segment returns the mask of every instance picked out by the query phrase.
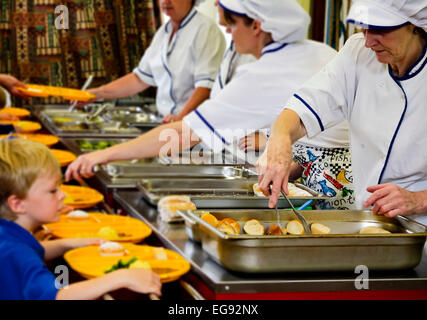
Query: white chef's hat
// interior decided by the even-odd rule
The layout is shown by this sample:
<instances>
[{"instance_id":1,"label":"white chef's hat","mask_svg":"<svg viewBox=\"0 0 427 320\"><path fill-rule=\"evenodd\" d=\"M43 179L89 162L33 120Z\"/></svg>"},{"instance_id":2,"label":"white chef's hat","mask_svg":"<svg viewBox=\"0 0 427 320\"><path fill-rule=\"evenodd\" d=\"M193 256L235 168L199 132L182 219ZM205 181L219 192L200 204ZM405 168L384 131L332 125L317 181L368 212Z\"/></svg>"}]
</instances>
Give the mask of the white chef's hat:
<instances>
[{"instance_id":1,"label":"white chef's hat","mask_svg":"<svg viewBox=\"0 0 427 320\"><path fill-rule=\"evenodd\" d=\"M305 39L310 21L310 17L302 7L294 0L220 0L219 5L225 10L237 15L246 16L261 21L261 30L271 33L274 41L285 43L300 41Z\"/></svg>"},{"instance_id":2,"label":"white chef's hat","mask_svg":"<svg viewBox=\"0 0 427 320\"><path fill-rule=\"evenodd\" d=\"M204 2L206 0L195 0L195 4L193 5L197 6Z\"/></svg>"},{"instance_id":3,"label":"white chef's hat","mask_svg":"<svg viewBox=\"0 0 427 320\"><path fill-rule=\"evenodd\" d=\"M400 27L408 23L411 23L426 30L427 30L427 0L353 0L347 19L347 22L356 24L362 26L363 28L382 29L392 29Z\"/></svg>"}]
</instances>

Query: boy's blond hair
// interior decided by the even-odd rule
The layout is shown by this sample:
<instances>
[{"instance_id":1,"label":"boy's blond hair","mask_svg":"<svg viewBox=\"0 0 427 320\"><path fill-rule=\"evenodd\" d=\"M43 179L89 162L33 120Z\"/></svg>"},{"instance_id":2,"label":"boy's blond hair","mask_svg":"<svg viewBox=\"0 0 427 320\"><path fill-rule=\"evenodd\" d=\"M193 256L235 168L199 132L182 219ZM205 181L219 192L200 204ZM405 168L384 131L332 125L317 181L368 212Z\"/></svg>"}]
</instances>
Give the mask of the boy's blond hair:
<instances>
[{"instance_id":1,"label":"boy's blond hair","mask_svg":"<svg viewBox=\"0 0 427 320\"><path fill-rule=\"evenodd\" d=\"M16 219L16 214L12 212L8 205L8 199L12 194L21 199L25 199L29 190L34 182L41 176L53 176L57 175L59 180L61 177L61 169L58 161L50 150L42 144L25 139L14 139L10 140L4 139L0 139L0 218L12 221Z\"/></svg>"}]
</instances>

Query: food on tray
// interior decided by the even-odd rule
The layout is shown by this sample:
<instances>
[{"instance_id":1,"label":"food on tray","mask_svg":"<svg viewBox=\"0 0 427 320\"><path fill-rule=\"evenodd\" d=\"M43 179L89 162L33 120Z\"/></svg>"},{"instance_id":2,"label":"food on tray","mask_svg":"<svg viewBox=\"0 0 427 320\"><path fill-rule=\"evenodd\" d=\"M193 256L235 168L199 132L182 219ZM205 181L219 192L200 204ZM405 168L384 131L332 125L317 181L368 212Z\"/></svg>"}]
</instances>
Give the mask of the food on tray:
<instances>
[{"instance_id":1,"label":"food on tray","mask_svg":"<svg viewBox=\"0 0 427 320\"><path fill-rule=\"evenodd\" d=\"M254 183L256 184L253 184L253 191L256 196L265 197L265 196L262 192L258 183Z\"/></svg>"},{"instance_id":2,"label":"food on tray","mask_svg":"<svg viewBox=\"0 0 427 320\"><path fill-rule=\"evenodd\" d=\"M267 233L267 235L286 235L287 233L287 229L285 227L281 228L277 225L271 225L268 230Z\"/></svg>"},{"instance_id":3,"label":"food on tray","mask_svg":"<svg viewBox=\"0 0 427 320\"><path fill-rule=\"evenodd\" d=\"M107 270L104 273L106 274L120 269L129 268L131 264L137 261L139 259L135 256L134 256L131 258L126 262L122 261L121 259Z\"/></svg>"},{"instance_id":4,"label":"food on tray","mask_svg":"<svg viewBox=\"0 0 427 320\"><path fill-rule=\"evenodd\" d=\"M63 201L64 204L72 207L76 209L87 208L91 207L101 202L104 198L102 194L96 190L92 188L79 186L67 185L61 185L60 188L66 195L65 199Z\"/></svg>"},{"instance_id":5,"label":"food on tray","mask_svg":"<svg viewBox=\"0 0 427 320\"><path fill-rule=\"evenodd\" d=\"M329 234L331 230L329 227L320 223L312 223L311 226L311 230L312 234Z\"/></svg>"},{"instance_id":6,"label":"food on tray","mask_svg":"<svg viewBox=\"0 0 427 320\"><path fill-rule=\"evenodd\" d=\"M205 211L203 212L206 212L201 215L201 219L208 223L214 227L217 228L219 223L216 217L210 213Z\"/></svg>"},{"instance_id":7,"label":"food on tray","mask_svg":"<svg viewBox=\"0 0 427 320\"><path fill-rule=\"evenodd\" d=\"M359 232L359 234L390 234L391 232L382 228L374 226L363 227Z\"/></svg>"},{"instance_id":8,"label":"food on tray","mask_svg":"<svg viewBox=\"0 0 427 320\"><path fill-rule=\"evenodd\" d=\"M154 252L155 259L160 260L167 260L167 255L165 249L161 247L157 247L159 248L154 248L153 252Z\"/></svg>"},{"instance_id":9,"label":"food on tray","mask_svg":"<svg viewBox=\"0 0 427 320\"><path fill-rule=\"evenodd\" d=\"M106 242L99 247L99 251L102 256L122 256L126 254L126 251L122 245L116 242Z\"/></svg>"},{"instance_id":10,"label":"food on tray","mask_svg":"<svg viewBox=\"0 0 427 320\"><path fill-rule=\"evenodd\" d=\"M114 238L118 238L119 236L119 235L115 229L109 226L105 227L103 227L97 232L97 236L103 238L110 238L108 239Z\"/></svg>"},{"instance_id":11,"label":"food on tray","mask_svg":"<svg viewBox=\"0 0 427 320\"><path fill-rule=\"evenodd\" d=\"M230 218L226 218L219 221L218 226L218 230L219 230L228 234L236 235L240 234L240 227L239 225L234 219Z\"/></svg>"},{"instance_id":12,"label":"food on tray","mask_svg":"<svg viewBox=\"0 0 427 320\"><path fill-rule=\"evenodd\" d=\"M264 231L264 226L257 220L255 219L251 219L253 220L250 220L245 223L243 228L246 233L250 235L264 235L265 229Z\"/></svg>"},{"instance_id":13,"label":"food on tray","mask_svg":"<svg viewBox=\"0 0 427 320\"><path fill-rule=\"evenodd\" d=\"M160 216L162 220L168 222L181 216L176 212L179 210L196 210L196 206L191 201L190 197L186 196L176 196L167 196L162 198L158 203L158 209Z\"/></svg>"},{"instance_id":14,"label":"food on tray","mask_svg":"<svg viewBox=\"0 0 427 320\"><path fill-rule=\"evenodd\" d=\"M144 261L138 260L137 258L137 260L133 262L129 265L129 269L139 268L147 270L151 270L151 267L149 263Z\"/></svg>"},{"instance_id":15,"label":"food on tray","mask_svg":"<svg viewBox=\"0 0 427 320\"><path fill-rule=\"evenodd\" d=\"M102 150L108 148L117 144L117 142L109 141L89 142L91 141L79 141L79 145L81 149L90 150Z\"/></svg>"},{"instance_id":16,"label":"food on tray","mask_svg":"<svg viewBox=\"0 0 427 320\"><path fill-rule=\"evenodd\" d=\"M52 119L56 122L72 122L72 119L64 117L56 117Z\"/></svg>"},{"instance_id":17,"label":"food on tray","mask_svg":"<svg viewBox=\"0 0 427 320\"><path fill-rule=\"evenodd\" d=\"M287 224L286 228L288 233L292 235L303 235L304 233L304 228L302 224L299 220L292 220Z\"/></svg>"},{"instance_id":18,"label":"food on tray","mask_svg":"<svg viewBox=\"0 0 427 320\"><path fill-rule=\"evenodd\" d=\"M75 210L70 212L66 215L67 219L72 220L81 221L85 221L89 219L90 217L88 213L82 210Z\"/></svg>"},{"instance_id":19,"label":"food on tray","mask_svg":"<svg viewBox=\"0 0 427 320\"><path fill-rule=\"evenodd\" d=\"M296 186L292 183L288 183L289 196L294 197L312 197L312 193L311 195L309 192L302 189ZM258 183L254 183L256 184L253 184L253 191L256 196L265 197L260 188Z\"/></svg>"}]
</instances>

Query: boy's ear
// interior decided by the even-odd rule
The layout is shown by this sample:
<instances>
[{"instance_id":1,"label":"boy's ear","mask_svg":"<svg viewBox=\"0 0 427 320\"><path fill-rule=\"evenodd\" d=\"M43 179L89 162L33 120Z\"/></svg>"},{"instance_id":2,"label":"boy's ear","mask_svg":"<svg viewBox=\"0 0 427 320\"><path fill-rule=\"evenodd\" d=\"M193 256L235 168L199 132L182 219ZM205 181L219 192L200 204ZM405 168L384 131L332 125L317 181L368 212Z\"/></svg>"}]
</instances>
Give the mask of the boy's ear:
<instances>
[{"instance_id":1,"label":"boy's ear","mask_svg":"<svg viewBox=\"0 0 427 320\"><path fill-rule=\"evenodd\" d=\"M15 195L10 195L7 200L10 210L15 213L25 213L25 202L24 200L19 198Z\"/></svg>"}]
</instances>

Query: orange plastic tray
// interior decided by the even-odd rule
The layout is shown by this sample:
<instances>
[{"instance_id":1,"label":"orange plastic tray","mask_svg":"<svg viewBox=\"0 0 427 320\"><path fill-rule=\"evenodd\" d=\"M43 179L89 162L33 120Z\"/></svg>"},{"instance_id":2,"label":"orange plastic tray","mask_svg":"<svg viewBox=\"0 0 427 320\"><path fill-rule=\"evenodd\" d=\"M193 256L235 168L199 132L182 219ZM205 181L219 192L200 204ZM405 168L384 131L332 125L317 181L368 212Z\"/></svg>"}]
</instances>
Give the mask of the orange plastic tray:
<instances>
[{"instance_id":1,"label":"orange plastic tray","mask_svg":"<svg viewBox=\"0 0 427 320\"><path fill-rule=\"evenodd\" d=\"M23 138L38 142L43 144L49 147L55 144L59 141L59 138L55 136L51 135L43 134L32 134L20 133L18 134L13 134L10 136L16 137ZM0 139L8 137L8 135L0 135Z\"/></svg>"},{"instance_id":2,"label":"orange plastic tray","mask_svg":"<svg viewBox=\"0 0 427 320\"><path fill-rule=\"evenodd\" d=\"M46 224L43 226L46 230L50 230L55 238L69 238L92 237L99 237L97 234L100 229L106 227L113 228L119 235L119 237L102 237L107 240L119 242L131 242L136 243L141 241L150 235L152 231L146 223L134 218L116 215L111 215L99 213L90 213L88 219L78 220L69 218L65 215L61 215L60 220L54 223Z\"/></svg>"},{"instance_id":3,"label":"orange plastic tray","mask_svg":"<svg viewBox=\"0 0 427 320\"><path fill-rule=\"evenodd\" d=\"M31 121L20 121L4 120L0 120L0 124L10 124L14 125L15 129L17 127L20 131L22 133L30 133L35 132L41 129L41 127L40 123Z\"/></svg>"},{"instance_id":4,"label":"orange plastic tray","mask_svg":"<svg viewBox=\"0 0 427 320\"><path fill-rule=\"evenodd\" d=\"M106 257L100 255L98 246L91 246L72 250L67 252L64 257L70 267L84 277L88 279L99 277L105 274L105 271L109 269L121 259L124 263L135 256L140 260L149 263L153 271L159 275L163 283L173 281L178 279L190 270L190 264L178 254L173 251L163 248L166 254L166 260L157 260L155 254L155 247L140 245L128 244L126 243L122 246L128 251L126 256L116 256Z\"/></svg>"},{"instance_id":5,"label":"orange plastic tray","mask_svg":"<svg viewBox=\"0 0 427 320\"><path fill-rule=\"evenodd\" d=\"M22 118L26 117L30 115L30 112L27 110L22 108L10 107L7 107L0 109L0 113L5 113L9 114Z\"/></svg>"},{"instance_id":6,"label":"orange plastic tray","mask_svg":"<svg viewBox=\"0 0 427 320\"><path fill-rule=\"evenodd\" d=\"M96 190L91 188L79 186L65 185L61 185L61 190L66 194L66 198L64 199L63 203L76 209L92 207L100 202L104 200L104 196Z\"/></svg>"},{"instance_id":7,"label":"orange plastic tray","mask_svg":"<svg viewBox=\"0 0 427 320\"><path fill-rule=\"evenodd\" d=\"M96 96L88 92L76 89L57 87L42 85L30 84L26 84L27 89L23 88L16 88L23 93L29 96L36 97L46 97L51 96L56 97L60 97L67 100L88 101L96 97Z\"/></svg>"},{"instance_id":8,"label":"orange plastic tray","mask_svg":"<svg viewBox=\"0 0 427 320\"><path fill-rule=\"evenodd\" d=\"M61 166L65 166L76 160L76 155L71 152L63 150L54 149L50 149L51 151L57 159Z\"/></svg>"}]
</instances>

